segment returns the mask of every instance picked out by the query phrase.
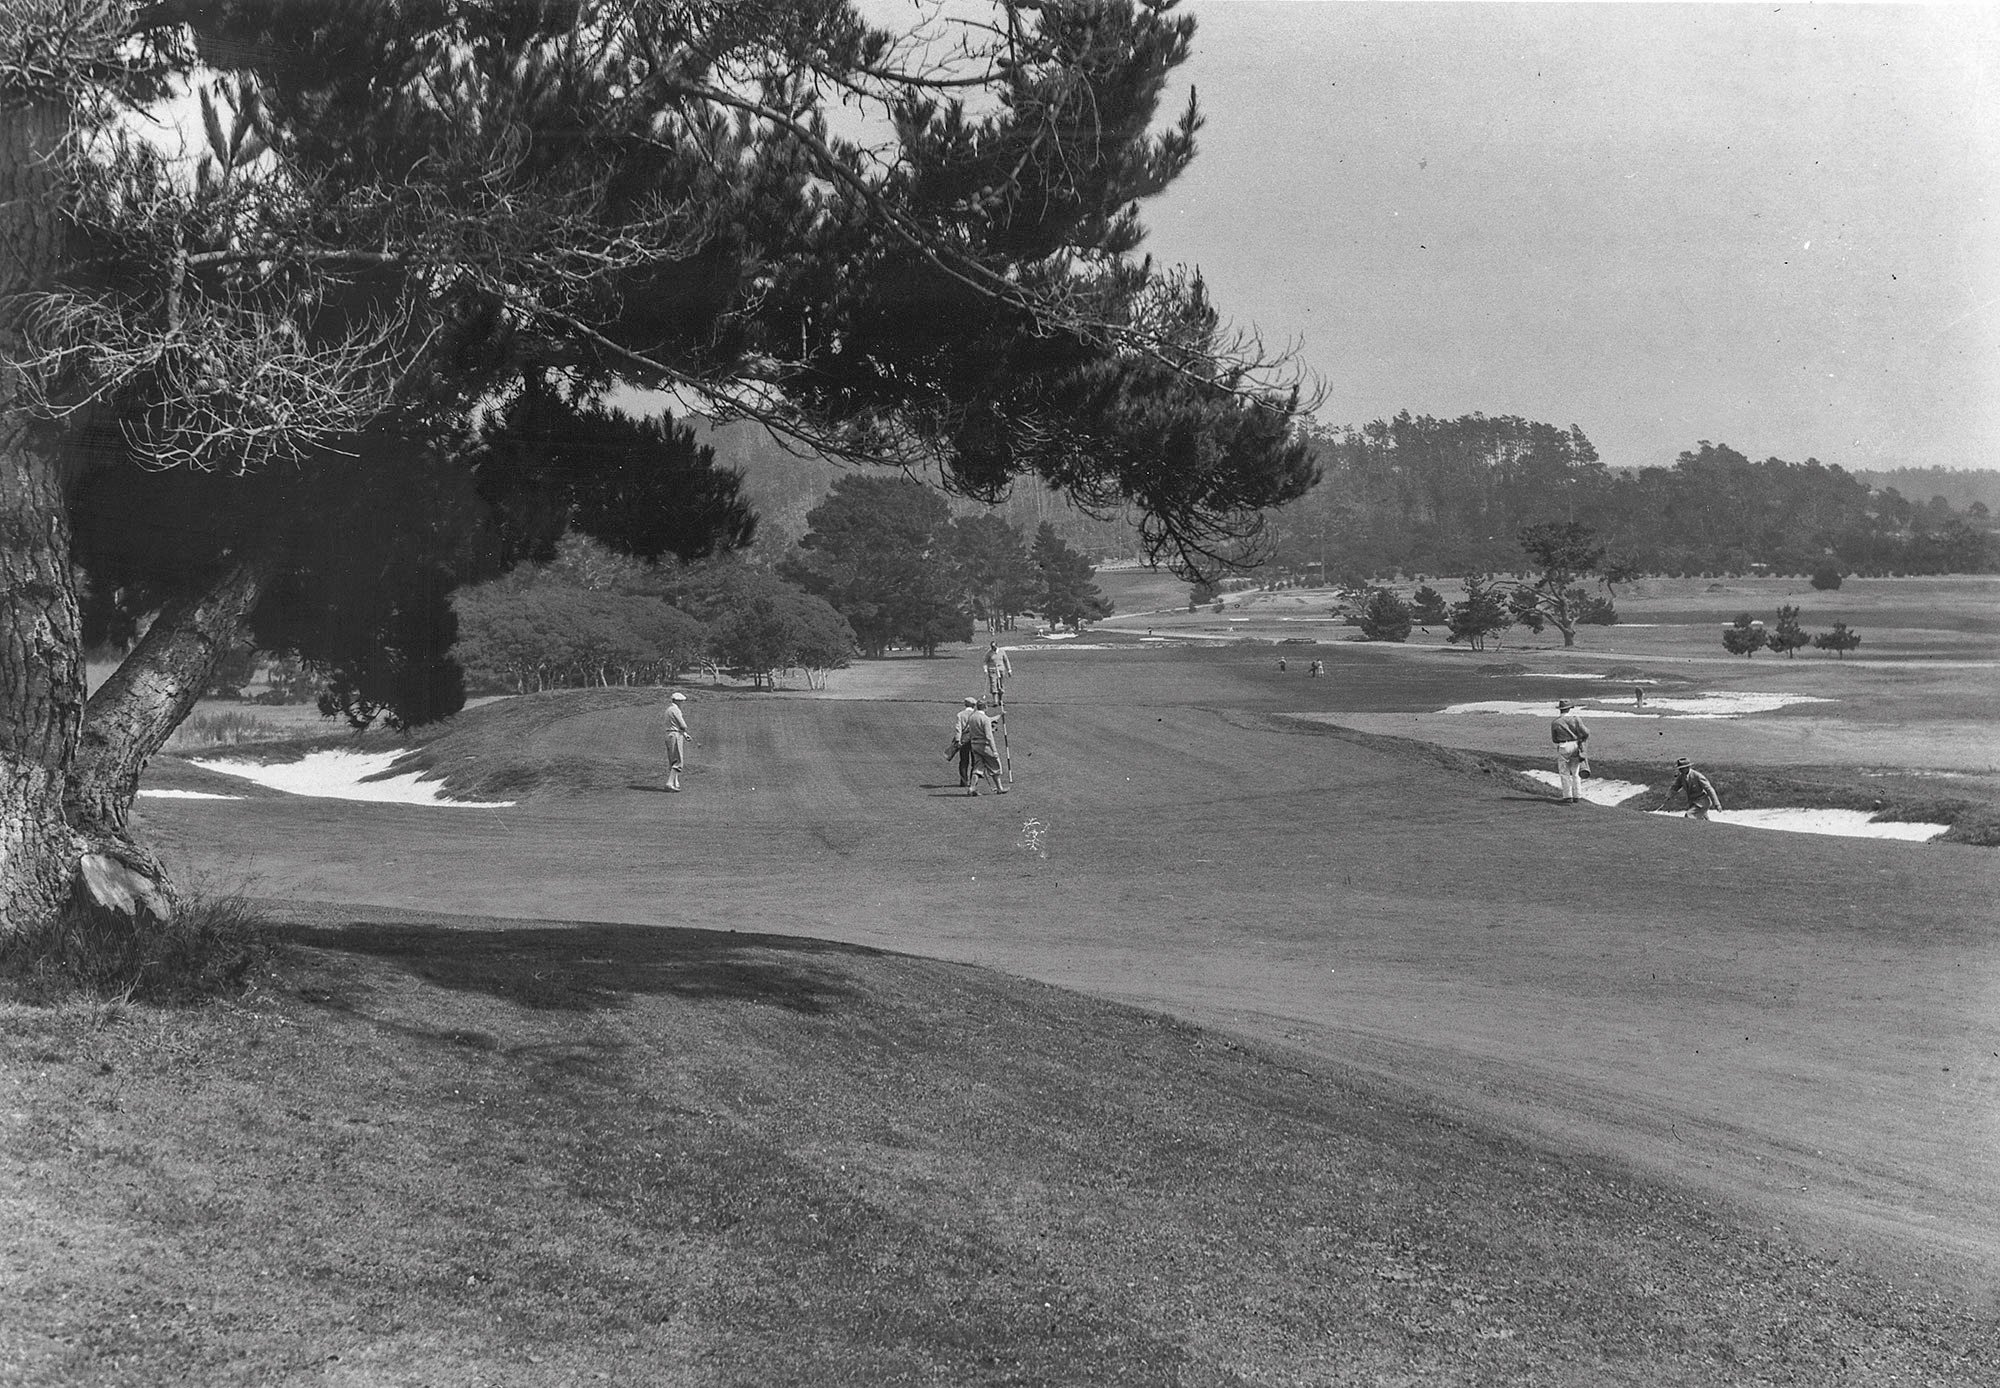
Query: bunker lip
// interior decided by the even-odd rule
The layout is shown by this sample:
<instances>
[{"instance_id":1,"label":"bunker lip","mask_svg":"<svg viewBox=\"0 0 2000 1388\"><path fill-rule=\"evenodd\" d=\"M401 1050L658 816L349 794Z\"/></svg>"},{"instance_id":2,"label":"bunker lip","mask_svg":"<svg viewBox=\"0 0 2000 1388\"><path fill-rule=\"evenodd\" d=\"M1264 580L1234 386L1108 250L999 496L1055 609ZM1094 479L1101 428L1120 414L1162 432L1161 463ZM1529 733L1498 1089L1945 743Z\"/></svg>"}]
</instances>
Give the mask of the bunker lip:
<instances>
[{"instance_id":1,"label":"bunker lip","mask_svg":"<svg viewBox=\"0 0 2000 1388\"><path fill-rule=\"evenodd\" d=\"M302 797L470 808L498 808L514 806L515 801L469 801L446 798L440 781L423 779L420 772L389 776L384 774L405 754L399 750L371 753L340 750L320 750L288 763L262 763L234 760L189 760L191 765L216 773L238 777L275 790Z\"/></svg>"},{"instance_id":2,"label":"bunker lip","mask_svg":"<svg viewBox=\"0 0 2000 1388\"><path fill-rule=\"evenodd\" d=\"M1872 819L1873 811L1844 809L1755 808L1751 809L1712 811L1708 817L1710 821L1734 826L1847 837L1862 837L1919 842L1928 841L1948 831L1951 825L1901 822L1879 822ZM1675 818L1682 817L1683 811L1656 810L1649 813Z\"/></svg>"},{"instance_id":3,"label":"bunker lip","mask_svg":"<svg viewBox=\"0 0 2000 1388\"><path fill-rule=\"evenodd\" d=\"M1580 712L1591 718L1675 718L1716 719L1771 712L1794 705L1838 702L1822 696L1743 691L1681 696L1651 694L1643 707L1582 707ZM1437 711L1442 714L1552 715L1553 699L1545 701L1500 700L1478 701L1450 705ZM1582 703L1611 696L1582 696Z\"/></svg>"}]
</instances>

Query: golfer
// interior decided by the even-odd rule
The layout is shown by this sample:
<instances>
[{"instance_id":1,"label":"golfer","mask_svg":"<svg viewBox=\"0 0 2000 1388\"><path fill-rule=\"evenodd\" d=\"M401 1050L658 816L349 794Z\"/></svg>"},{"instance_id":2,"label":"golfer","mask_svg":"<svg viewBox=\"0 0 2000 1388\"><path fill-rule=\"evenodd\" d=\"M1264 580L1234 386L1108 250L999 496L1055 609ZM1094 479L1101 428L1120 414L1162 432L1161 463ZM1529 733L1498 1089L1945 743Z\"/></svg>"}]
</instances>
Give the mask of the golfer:
<instances>
[{"instance_id":1,"label":"golfer","mask_svg":"<svg viewBox=\"0 0 2000 1388\"><path fill-rule=\"evenodd\" d=\"M1685 817L1706 820L1711 811L1720 811L1722 807L1718 792L1710 779L1692 766L1690 759L1680 758L1675 764L1677 774L1660 808L1666 809L1678 793L1686 797Z\"/></svg>"},{"instance_id":2,"label":"golfer","mask_svg":"<svg viewBox=\"0 0 2000 1388\"><path fill-rule=\"evenodd\" d=\"M962 789L969 789L973 787L974 749L968 730L971 719L978 710L978 699L968 696L963 701L963 706L955 715L953 739L949 755L956 758L958 764L959 784Z\"/></svg>"},{"instance_id":3,"label":"golfer","mask_svg":"<svg viewBox=\"0 0 2000 1388\"><path fill-rule=\"evenodd\" d=\"M998 793L1005 794L1009 789L1001 780L1001 765L997 752L997 743L992 716L986 712L984 701L978 701L967 720L964 738L971 749L972 761L971 779L967 787L967 795L978 796L980 792L976 783L982 776L991 779Z\"/></svg>"},{"instance_id":4,"label":"golfer","mask_svg":"<svg viewBox=\"0 0 2000 1388\"><path fill-rule=\"evenodd\" d=\"M687 697L682 693L676 692L671 695L666 717L667 790L673 792L681 791L680 777L684 764L685 747L690 740L687 723L683 709Z\"/></svg>"},{"instance_id":5,"label":"golfer","mask_svg":"<svg viewBox=\"0 0 2000 1388\"><path fill-rule=\"evenodd\" d=\"M1551 738L1555 748L1556 766L1561 788L1560 803L1573 804L1581 800L1581 782L1579 771L1584 762L1590 732L1574 709L1572 701L1558 700L1558 717L1550 725Z\"/></svg>"},{"instance_id":6,"label":"golfer","mask_svg":"<svg viewBox=\"0 0 2000 1388\"><path fill-rule=\"evenodd\" d=\"M1004 683L1012 673L1011 663L1006 652L995 643L990 643L989 650L984 659L984 667L989 688L989 694L996 704L1004 704Z\"/></svg>"}]
</instances>

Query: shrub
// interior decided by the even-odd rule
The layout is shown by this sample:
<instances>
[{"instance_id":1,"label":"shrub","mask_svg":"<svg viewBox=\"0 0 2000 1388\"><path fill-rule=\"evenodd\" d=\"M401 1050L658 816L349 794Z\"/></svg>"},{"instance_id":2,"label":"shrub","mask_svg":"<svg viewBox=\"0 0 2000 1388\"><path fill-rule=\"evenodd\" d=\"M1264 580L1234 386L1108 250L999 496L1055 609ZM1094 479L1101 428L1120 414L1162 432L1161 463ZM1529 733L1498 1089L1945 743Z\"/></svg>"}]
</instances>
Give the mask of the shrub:
<instances>
[{"instance_id":1,"label":"shrub","mask_svg":"<svg viewBox=\"0 0 2000 1388\"><path fill-rule=\"evenodd\" d=\"M1768 639L1762 621L1756 621L1747 613L1742 613L1732 625L1723 629L1722 644L1727 652L1749 657L1767 645Z\"/></svg>"},{"instance_id":2,"label":"shrub","mask_svg":"<svg viewBox=\"0 0 2000 1388\"><path fill-rule=\"evenodd\" d=\"M1413 626L1411 609L1398 595L1386 588L1378 588L1371 593L1360 615L1359 624L1364 640L1398 642L1406 641Z\"/></svg>"},{"instance_id":3,"label":"shrub","mask_svg":"<svg viewBox=\"0 0 2000 1388\"><path fill-rule=\"evenodd\" d=\"M1822 564L1814 569L1809 580L1810 584L1814 589L1824 591L1840 589L1843 579L1843 575L1837 566L1830 564Z\"/></svg>"},{"instance_id":4,"label":"shrub","mask_svg":"<svg viewBox=\"0 0 2000 1388\"><path fill-rule=\"evenodd\" d=\"M1838 658L1861 644L1861 637L1848 629L1844 622L1836 621L1830 631L1812 637L1812 643L1815 648L1833 651Z\"/></svg>"}]
</instances>

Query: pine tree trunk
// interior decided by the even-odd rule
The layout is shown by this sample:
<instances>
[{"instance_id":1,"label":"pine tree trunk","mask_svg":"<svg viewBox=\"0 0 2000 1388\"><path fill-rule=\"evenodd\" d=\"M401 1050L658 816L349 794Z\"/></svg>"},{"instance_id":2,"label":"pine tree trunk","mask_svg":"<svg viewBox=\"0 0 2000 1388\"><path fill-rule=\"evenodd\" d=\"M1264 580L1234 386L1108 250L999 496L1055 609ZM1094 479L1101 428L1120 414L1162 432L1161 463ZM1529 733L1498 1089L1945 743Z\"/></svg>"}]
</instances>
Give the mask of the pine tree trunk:
<instances>
[{"instance_id":1,"label":"pine tree trunk","mask_svg":"<svg viewBox=\"0 0 2000 1388\"><path fill-rule=\"evenodd\" d=\"M0 934L29 928L50 918L68 897L80 862L81 843L64 821L61 806L64 779L81 727L85 690L80 624L66 509L63 466L52 432L31 419L17 363L25 346L18 295L48 282L59 262L61 243L52 175L46 157L67 129L65 109L48 101L13 105L0 116Z\"/></svg>"},{"instance_id":2,"label":"pine tree trunk","mask_svg":"<svg viewBox=\"0 0 2000 1388\"><path fill-rule=\"evenodd\" d=\"M268 559L246 558L233 563L205 592L175 598L164 607L136 647L90 699L65 794L65 808L72 824L89 836L120 840L133 847L126 829L129 812L143 768L193 708L225 654L243 636L245 621L270 580L273 566Z\"/></svg>"}]
</instances>

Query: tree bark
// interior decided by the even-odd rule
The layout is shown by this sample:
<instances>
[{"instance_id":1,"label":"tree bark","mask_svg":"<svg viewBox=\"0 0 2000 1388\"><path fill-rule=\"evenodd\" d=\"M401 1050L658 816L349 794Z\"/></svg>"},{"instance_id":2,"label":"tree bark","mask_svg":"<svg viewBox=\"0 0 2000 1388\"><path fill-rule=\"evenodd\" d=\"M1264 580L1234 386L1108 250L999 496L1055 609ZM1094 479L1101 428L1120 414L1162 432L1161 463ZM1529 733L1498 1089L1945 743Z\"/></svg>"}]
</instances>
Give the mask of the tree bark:
<instances>
[{"instance_id":1,"label":"tree bark","mask_svg":"<svg viewBox=\"0 0 2000 1388\"><path fill-rule=\"evenodd\" d=\"M33 419L18 365L25 348L20 295L50 282L62 253L55 182L48 159L67 129L67 110L49 101L31 101L10 106L0 118L0 934L28 929L51 918L70 896L83 847L62 816L62 788L81 727L85 690L80 624L66 504L64 466L53 430Z\"/></svg>"},{"instance_id":2,"label":"tree bark","mask_svg":"<svg viewBox=\"0 0 2000 1388\"><path fill-rule=\"evenodd\" d=\"M243 635L245 623L272 576L274 564L266 557L236 559L204 592L177 597L162 608L145 635L109 679L90 698L63 799L70 822L88 836L120 840L135 848L126 829L130 810L144 766L191 711L225 654Z\"/></svg>"}]
</instances>

